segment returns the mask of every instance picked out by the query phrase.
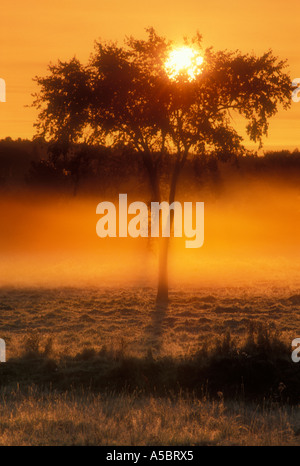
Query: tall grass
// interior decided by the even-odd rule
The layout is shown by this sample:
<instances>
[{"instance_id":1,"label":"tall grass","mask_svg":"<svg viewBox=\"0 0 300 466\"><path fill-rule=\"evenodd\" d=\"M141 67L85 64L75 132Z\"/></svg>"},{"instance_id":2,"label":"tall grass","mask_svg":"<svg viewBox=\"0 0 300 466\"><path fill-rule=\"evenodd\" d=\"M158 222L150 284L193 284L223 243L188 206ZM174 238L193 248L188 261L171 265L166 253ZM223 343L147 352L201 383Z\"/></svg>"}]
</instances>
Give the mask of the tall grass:
<instances>
[{"instance_id":1,"label":"tall grass","mask_svg":"<svg viewBox=\"0 0 300 466\"><path fill-rule=\"evenodd\" d=\"M142 397L137 394L109 394L103 395L72 391L63 394L56 392L42 392L30 388L27 393L23 393L18 389L14 391L1 390L0 399L0 445L161 445L299 445L300 419L298 410L294 407L249 404L233 402L224 403L221 395L219 401L201 400L181 395L175 398L170 397L164 398Z\"/></svg>"}]
</instances>

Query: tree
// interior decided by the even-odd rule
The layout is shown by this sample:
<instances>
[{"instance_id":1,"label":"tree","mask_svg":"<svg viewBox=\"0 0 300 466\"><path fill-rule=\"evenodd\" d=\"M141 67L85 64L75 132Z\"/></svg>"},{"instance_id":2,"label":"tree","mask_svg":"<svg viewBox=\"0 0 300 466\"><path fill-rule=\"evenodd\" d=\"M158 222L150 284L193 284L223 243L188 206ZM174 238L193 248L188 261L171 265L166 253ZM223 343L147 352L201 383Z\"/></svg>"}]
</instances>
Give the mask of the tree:
<instances>
[{"instance_id":1,"label":"tree","mask_svg":"<svg viewBox=\"0 0 300 466\"><path fill-rule=\"evenodd\" d=\"M84 141L89 144L103 144L113 147L119 145L130 147L142 159L148 175L152 200L160 202L162 198L161 180L159 169L165 154L171 154L174 162L169 181L167 199L170 205L174 200L179 177L188 156L192 153L203 154L212 149L217 153L243 152L242 138L231 125L231 111L235 111L245 118L247 132L251 140L256 141L261 145L263 136L267 135L269 118L277 112L279 104L286 109L290 106L291 79L285 71L286 63L274 56L271 50L258 57L252 54L243 54L239 51L215 51L211 48L204 50L201 72L191 79L185 69L173 79L168 75L165 64L173 45L150 28L146 40L139 40L132 37L126 39L124 44L95 42L95 50L88 64L84 66L76 59L50 66L50 76L35 78L41 90L36 96L34 104L40 111L37 124L38 134L51 139L62 140L67 144ZM169 245L169 238L161 238L157 301L166 302L168 298L168 278L167 269ZM185 44L200 51L202 37L198 34L191 41L185 40ZM170 223L173 224L174 211L171 211Z\"/></svg>"}]
</instances>

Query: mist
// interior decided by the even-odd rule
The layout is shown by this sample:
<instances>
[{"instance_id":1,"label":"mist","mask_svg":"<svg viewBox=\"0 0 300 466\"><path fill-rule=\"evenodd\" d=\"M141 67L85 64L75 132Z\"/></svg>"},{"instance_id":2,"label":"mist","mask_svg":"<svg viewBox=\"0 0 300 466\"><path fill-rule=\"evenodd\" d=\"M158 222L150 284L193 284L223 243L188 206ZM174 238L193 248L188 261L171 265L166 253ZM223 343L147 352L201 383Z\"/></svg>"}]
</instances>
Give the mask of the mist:
<instances>
[{"instance_id":1,"label":"mist","mask_svg":"<svg viewBox=\"0 0 300 466\"><path fill-rule=\"evenodd\" d=\"M76 197L65 196L37 190L3 195L0 201L2 220L0 233L1 251L0 282L1 286L122 286L155 286L157 273L157 238L99 238L96 233L96 205L103 200L114 201L108 194L99 196L82 194ZM204 202L204 245L198 249L187 249L184 245L186 238L172 238L169 262L170 286L184 286L200 287L206 284L217 286L262 284L267 280L285 286L299 283L299 258L298 235L300 224L299 209L300 191L297 186L285 179L276 178L260 180L248 178L232 181L214 192L203 189L185 194L184 184L178 194L177 201L193 200ZM133 194L130 200L141 200Z\"/></svg>"}]
</instances>

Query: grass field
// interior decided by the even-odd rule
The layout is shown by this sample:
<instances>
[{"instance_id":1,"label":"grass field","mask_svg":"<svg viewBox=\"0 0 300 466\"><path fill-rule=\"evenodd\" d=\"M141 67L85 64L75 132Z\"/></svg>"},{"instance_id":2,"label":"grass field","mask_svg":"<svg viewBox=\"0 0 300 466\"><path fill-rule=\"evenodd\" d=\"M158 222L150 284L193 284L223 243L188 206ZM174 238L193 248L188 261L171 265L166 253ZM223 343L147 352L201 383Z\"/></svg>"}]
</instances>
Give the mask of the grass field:
<instances>
[{"instance_id":1,"label":"grass field","mask_svg":"<svg viewBox=\"0 0 300 466\"><path fill-rule=\"evenodd\" d=\"M271 329L280 331L281 339L290 343L297 335L300 323L300 295L294 290L275 287L246 288L240 287L217 288L209 287L198 290L177 289L170 294L170 303L167 310L155 309L155 290L148 288L141 289L131 288L99 288L56 288L52 289L40 288L2 288L0 292L0 315L1 337L7 341L7 358L14 358L23 354L26 342L32 333L39 334L41 342L49 337L53 338L53 350L56 356L67 355L74 356L85 348L92 348L98 351L104 347L108 350L122 350L127 355L140 357L146 355L150 348L154 356L169 356L176 357L193 353L203 345L208 346L221 340L227 331L237 340L243 341L251 326L267 325Z\"/></svg>"},{"instance_id":2,"label":"grass field","mask_svg":"<svg viewBox=\"0 0 300 466\"><path fill-rule=\"evenodd\" d=\"M291 360L291 341L298 336L300 296L295 289L272 286L246 287L187 289L176 289L171 292L169 308L161 310L155 307L155 290L148 288L15 288L2 288L0 293L1 337L6 340L7 362L0 365L0 445L56 445L60 444L127 445L274 445L299 444L300 424L299 400L300 386L300 369Z\"/></svg>"},{"instance_id":3,"label":"grass field","mask_svg":"<svg viewBox=\"0 0 300 466\"><path fill-rule=\"evenodd\" d=\"M278 406L269 406L231 402L201 400L180 396L176 398L161 398L150 396L146 397L136 394L112 395L104 395L81 392L56 393L52 392L39 392L32 390L24 394L17 390L8 394L4 390L1 394L0 417L0 445L148 445L152 446L165 445L299 445L300 422L296 407Z\"/></svg>"}]
</instances>

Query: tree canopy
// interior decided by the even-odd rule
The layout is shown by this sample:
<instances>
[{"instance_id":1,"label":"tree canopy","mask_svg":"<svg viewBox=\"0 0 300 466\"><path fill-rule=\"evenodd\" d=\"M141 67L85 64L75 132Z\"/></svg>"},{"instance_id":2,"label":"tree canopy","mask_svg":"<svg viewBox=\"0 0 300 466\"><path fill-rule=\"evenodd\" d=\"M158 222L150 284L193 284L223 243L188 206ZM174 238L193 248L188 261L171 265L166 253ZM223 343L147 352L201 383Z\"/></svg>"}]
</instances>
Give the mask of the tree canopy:
<instances>
[{"instance_id":1,"label":"tree canopy","mask_svg":"<svg viewBox=\"0 0 300 466\"><path fill-rule=\"evenodd\" d=\"M153 29L148 29L148 40L138 40L131 37L126 39L123 47L113 43L95 42L95 50L88 64L83 66L75 57L69 61L49 66L50 76L35 78L41 90L35 97L35 104L40 110L37 126L38 134L50 138L65 138L70 141L77 141L84 138L92 143L101 141L112 144L130 144L138 151L156 151L164 149L182 151L202 148L211 145L222 148L235 148L241 143L241 139L232 126L228 111L233 109L247 119L247 132L252 141L259 141L267 134L268 118L277 113L279 103L286 109L290 102L290 77L283 71L287 63L276 58L270 50L259 57L239 52L214 51L211 47L203 51L203 70L191 82L187 80L184 72L175 80L170 80L164 65L173 44L157 34ZM197 35L190 43L201 51L201 36Z\"/></svg>"}]
</instances>

